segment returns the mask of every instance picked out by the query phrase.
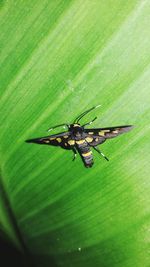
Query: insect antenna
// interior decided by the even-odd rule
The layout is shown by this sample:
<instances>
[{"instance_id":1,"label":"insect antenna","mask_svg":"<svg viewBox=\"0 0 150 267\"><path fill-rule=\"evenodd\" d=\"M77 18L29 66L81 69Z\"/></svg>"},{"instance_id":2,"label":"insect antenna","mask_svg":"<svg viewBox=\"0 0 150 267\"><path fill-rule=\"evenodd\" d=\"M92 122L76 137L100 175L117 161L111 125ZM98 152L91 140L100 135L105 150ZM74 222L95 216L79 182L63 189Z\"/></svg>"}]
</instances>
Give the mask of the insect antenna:
<instances>
[{"instance_id":1,"label":"insect antenna","mask_svg":"<svg viewBox=\"0 0 150 267\"><path fill-rule=\"evenodd\" d=\"M97 118L96 116L93 120L81 126L84 127L88 125L91 125Z\"/></svg>"},{"instance_id":2,"label":"insect antenna","mask_svg":"<svg viewBox=\"0 0 150 267\"><path fill-rule=\"evenodd\" d=\"M92 110L97 108L101 106L102 105L98 105L96 106L95 106L89 109L78 116L74 121L74 123L78 123L80 120L82 118L88 113L92 111Z\"/></svg>"},{"instance_id":3,"label":"insect antenna","mask_svg":"<svg viewBox=\"0 0 150 267\"><path fill-rule=\"evenodd\" d=\"M69 124L59 124L61 125L57 125L53 127L52 127L47 130L48 132L52 130L61 126L65 126L69 127Z\"/></svg>"}]
</instances>

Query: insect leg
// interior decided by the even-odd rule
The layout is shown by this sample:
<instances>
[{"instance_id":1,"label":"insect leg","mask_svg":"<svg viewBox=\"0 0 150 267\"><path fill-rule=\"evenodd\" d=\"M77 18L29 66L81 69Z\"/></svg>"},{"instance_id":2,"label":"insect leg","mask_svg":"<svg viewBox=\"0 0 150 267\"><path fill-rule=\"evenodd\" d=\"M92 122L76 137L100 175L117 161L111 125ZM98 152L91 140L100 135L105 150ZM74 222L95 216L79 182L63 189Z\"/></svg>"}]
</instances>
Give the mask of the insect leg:
<instances>
[{"instance_id":1,"label":"insect leg","mask_svg":"<svg viewBox=\"0 0 150 267\"><path fill-rule=\"evenodd\" d=\"M100 155L101 153L101 157L102 155L108 162L109 160L98 148L94 147L93 147L95 151L96 150Z\"/></svg>"},{"instance_id":2,"label":"insect leg","mask_svg":"<svg viewBox=\"0 0 150 267\"><path fill-rule=\"evenodd\" d=\"M91 125L97 118L96 116L93 120L83 125L83 127L88 126L86 125Z\"/></svg>"},{"instance_id":3,"label":"insect leg","mask_svg":"<svg viewBox=\"0 0 150 267\"><path fill-rule=\"evenodd\" d=\"M61 126L65 126L69 127L69 125L67 124L59 124L61 125L57 125L48 129L47 131L50 131L56 128Z\"/></svg>"},{"instance_id":4,"label":"insect leg","mask_svg":"<svg viewBox=\"0 0 150 267\"><path fill-rule=\"evenodd\" d=\"M73 160L71 161L74 161L76 159L77 153L75 148L72 148L72 150L74 154Z\"/></svg>"}]
</instances>

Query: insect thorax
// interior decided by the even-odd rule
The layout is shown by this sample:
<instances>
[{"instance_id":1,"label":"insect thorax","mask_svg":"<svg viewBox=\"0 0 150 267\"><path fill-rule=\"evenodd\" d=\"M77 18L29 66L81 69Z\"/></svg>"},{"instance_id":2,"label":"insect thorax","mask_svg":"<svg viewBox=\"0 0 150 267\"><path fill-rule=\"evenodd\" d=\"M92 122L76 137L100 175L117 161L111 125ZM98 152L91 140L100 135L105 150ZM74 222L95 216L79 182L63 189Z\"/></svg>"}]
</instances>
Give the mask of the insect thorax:
<instances>
[{"instance_id":1,"label":"insect thorax","mask_svg":"<svg viewBox=\"0 0 150 267\"><path fill-rule=\"evenodd\" d=\"M84 128L79 124L71 124L69 128L69 129L74 137L82 137L83 131L84 133Z\"/></svg>"}]
</instances>

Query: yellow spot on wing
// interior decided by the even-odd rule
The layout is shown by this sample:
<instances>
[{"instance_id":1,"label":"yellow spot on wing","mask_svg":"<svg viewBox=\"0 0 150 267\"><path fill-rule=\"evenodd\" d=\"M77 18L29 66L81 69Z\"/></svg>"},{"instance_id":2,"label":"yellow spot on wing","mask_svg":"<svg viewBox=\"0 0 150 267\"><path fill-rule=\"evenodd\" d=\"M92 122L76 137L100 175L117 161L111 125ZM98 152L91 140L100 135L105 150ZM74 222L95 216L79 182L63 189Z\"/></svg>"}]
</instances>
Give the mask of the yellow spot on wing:
<instances>
[{"instance_id":1,"label":"yellow spot on wing","mask_svg":"<svg viewBox=\"0 0 150 267\"><path fill-rule=\"evenodd\" d=\"M117 134L118 132L118 130L114 130L111 132Z\"/></svg>"},{"instance_id":2,"label":"yellow spot on wing","mask_svg":"<svg viewBox=\"0 0 150 267\"><path fill-rule=\"evenodd\" d=\"M74 145L75 144L75 140L69 140L68 143L70 145Z\"/></svg>"},{"instance_id":3,"label":"yellow spot on wing","mask_svg":"<svg viewBox=\"0 0 150 267\"><path fill-rule=\"evenodd\" d=\"M78 124L73 124L74 128L75 127L81 126Z\"/></svg>"},{"instance_id":4,"label":"yellow spot on wing","mask_svg":"<svg viewBox=\"0 0 150 267\"><path fill-rule=\"evenodd\" d=\"M84 140L77 140L76 143L78 144L82 144L86 141Z\"/></svg>"},{"instance_id":5,"label":"yellow spot on wing","mask_svg":"<svg viewBox=\"0 0 150 267\"><path fill-rule=\"evenodd\" d=\"M94 132L88 132L88 134L94 134Z\"/></svg>"},{"instance_id":6,"label":"yellow spot on wing","mask_svg":"<svg viewBox=\"0 0 150 267\"><path fill-rule=\"evenodd\" d=\"M89 156L93 153L90 151L89 152L83 153L82 156L85 157Z\"/></svg>"},{"instance_id":7,"label":"yellow spot on wing","mask_svg":"<svg viewBox=\"0 0 150 267\"><path fill-rule=\"evenodd\" d=\"M87 142L92 142L93 140L93 138L91 137L87 137L85 138Z\"/></svg>"},{"instance_id":8,"label":"yellow spot on wing","mask_svg":"<svg viewBox=\"0 0 150 267\"><path fill-rule=\"evenodd\" d=\"M67 146L67 143L65 143L65 146Z\"/></svg>"},{"instance_id":9,"label":"yellow spot on wing","mask_svg":"<svg viewBox=\"0 0 150 267\"><path fill-rule=\"evenodd\" d=\"M57 138L54 137L52 137L48 139L52 140L55 140Z\"/></svg>"},{"instance_id":10,"label":"yellow spot on wing","mask_svg":"<svg viewBox=\"0 0 150 267\"><path fill-rule=\"evenodd\" d=\"M103 130L99 132L99 135L104 136L106 135L104 134L111 131L109 130Z\"/></svg>"},{"instance_id":11,"label":"yellow spot on wing","mask_svg":"<svg viewBox=\"0 0 150 267\"><path fill-rule=\"evenodd\" d=\"M49 143L51 141L49 140L44 140L45 143Z\"/></svg>"},{"instance_id":12,"label":"yellow spot on wing","mask_svg":"<svg viewBox=\"0 0 150 267\"><path fill-rule=\"evenodd\" d=\"M96 142L99 141L99 138L96 138L95 140Z\"/></svg>"},{"instance_id":13,"label":"yellow spot on wing","mask_svg":"<svg viewBox=\"0 0 150 267\"><path fill-rule=\"evenodd\" d=\"M62 137L67 138L69 137L66 135Z\"/></svg>"},{"instance_id":14,"label":"yellow spot on wing","mask_svg":"<svg viewBox=\"0 0 150 267\"><path fill-rule=\"evenodd\" d=\"M105 132L104 131L100 131L99 134L99 135L104 136L105 134Z\"/></svg>"},{"instance_id":15,"label":"yellow spot on wing","mask_svg":"<svg viewBox=\"0 0 150 267\"><path fill-rule=\"evenodd\" d=\"M61 138L56 138L56 139L60 144L61 142Z\"/></svg>"}]
</instances>

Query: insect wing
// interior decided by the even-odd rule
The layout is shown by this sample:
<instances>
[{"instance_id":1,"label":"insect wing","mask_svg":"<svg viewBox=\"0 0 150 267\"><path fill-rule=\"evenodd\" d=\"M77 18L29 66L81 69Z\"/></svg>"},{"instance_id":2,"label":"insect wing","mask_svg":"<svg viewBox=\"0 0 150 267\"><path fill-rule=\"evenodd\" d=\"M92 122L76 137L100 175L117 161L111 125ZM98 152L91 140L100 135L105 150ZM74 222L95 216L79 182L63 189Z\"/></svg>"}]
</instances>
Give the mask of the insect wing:
<instances>
[{"instance_id":1,"label":"insect wing","mask_svg":"<svg viewBox=\"0 0 150 267\"><path fill-rule=\"evenodd\" d=\"M117 136L126 132L127 132L133 128L133 126L129 125L125 126L119 126L103 128L93 129L85 129L85 133L87 134L86 140L89 144L91 146L95 146L101 144L107 140L108 139L113 138Z\"/></svg>"},{"instance_id":2,"label":"insect wing","mask_svg":"<svg viewBox=\"0 0 150 267\"><path fill-rule=\"evenodd\" d=\"M26 140L26 142L31 143L43 144L55 146L59 146L65 149L72 149L72 148L68 142L69 142L70 136L70 132L64 132L59 134L47 136L45 137L41 137L33 139Z\"/></svg>"}]
</instances>

